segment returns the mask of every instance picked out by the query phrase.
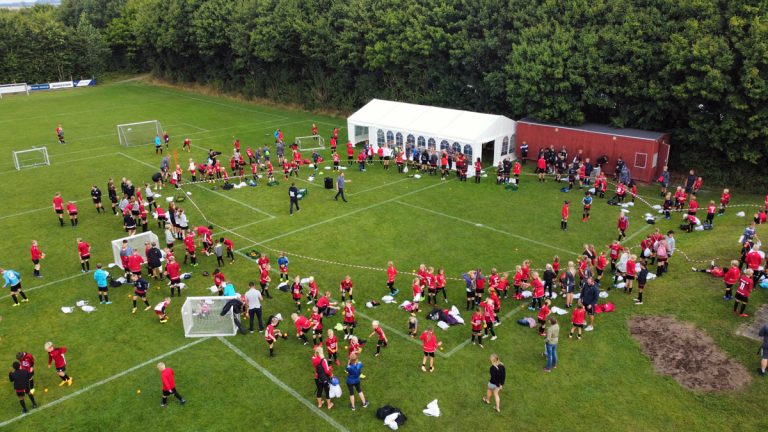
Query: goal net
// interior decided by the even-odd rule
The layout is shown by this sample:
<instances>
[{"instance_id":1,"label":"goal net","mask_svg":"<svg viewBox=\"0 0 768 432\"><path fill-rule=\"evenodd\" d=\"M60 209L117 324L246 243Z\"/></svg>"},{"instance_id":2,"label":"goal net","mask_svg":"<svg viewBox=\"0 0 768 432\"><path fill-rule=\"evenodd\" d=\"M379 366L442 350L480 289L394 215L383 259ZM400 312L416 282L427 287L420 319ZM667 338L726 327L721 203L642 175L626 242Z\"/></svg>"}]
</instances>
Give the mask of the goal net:
<instances>
[{"instance_id":1,"label":"goal net","mask_svg":"<svg viewBox=\"0 0 768 432\"><path fill-rule=\"evenodd\" d=\"M322 136L318 135L311 136L295 137L294 142L298 147L298 149L304 151L321 150L325 149L324 140Z\"/></svg>"},{"instance_id":2,"label":"goal net","mask_svg":"<svg viewBox=\"0 0 768 432\"><path fill-rule=\"evenodd\" d=\"M139 233L133 236L116 239L111 242L113 254L113 261L116 266L122 269L123 267L121 256L123 241L127 241L129 252L126 254L131 255L134 250L137 250L146 262L146 255L147 243L155 242L160 248L161 246L158 240L158 236L150 231L145 232Z\"/></svg>"},{"instance_id":3,"label":"goal net","mask_svg":"<svg viewBox=\"0 0 768 432\"><path fill-rule=\"evenodd\" d=\"M3 99L3 94L26 93L27 97L29 94L29 86L25 83L16 83L12 84L0 84L0 99Z\"/></svg>"},{"instance_id":4,"label":"goal net","mask_svg":"<svg viewBox=\"0 0 768 432\"><path fill-rule=\"evenodd\" d=\"M162 136L163 132L160 122L155 120L141 122L117 125L118 134L121 145L129 147L150 144L154 144L156 136Z\"/></svg>"},{"instance_id":5,"label":"goal net","mask_svg":"<svg viewBox=\"0 0 768 432\"><path fill-rule=\"evenodd\" d=\"M15 167L18 170L31 167L46 165L50 165L49 155L46 147L42 147L38 148L33 148L25 150L13 151L13 159Z\"/></svg>"},{"instance_id":6,"label":"goal net","mask_svg":"<svg viewBox=\"0 0 768 432\"><path fill-rule=\"evenodd\" d=\"M234 320L234 316L231 308L223 317L221 313L227 302L236 297L226 296L216 296L214 297L187 297L181 310L185 336L186 337L234 336L238 330Z\"/></svg>"}]
</instances>

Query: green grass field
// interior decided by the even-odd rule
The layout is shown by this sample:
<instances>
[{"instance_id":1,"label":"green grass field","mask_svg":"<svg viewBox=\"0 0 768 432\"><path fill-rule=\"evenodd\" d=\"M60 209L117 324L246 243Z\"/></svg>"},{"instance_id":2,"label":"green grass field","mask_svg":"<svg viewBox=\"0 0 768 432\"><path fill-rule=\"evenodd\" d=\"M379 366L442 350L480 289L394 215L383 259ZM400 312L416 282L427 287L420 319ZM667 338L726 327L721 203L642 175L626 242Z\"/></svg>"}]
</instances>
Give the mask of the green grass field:
<instances>
[{"instance_id":1,"label":"green grass field","mask_svg":"<svg viewBox=\"0 0 768 432\"><path fill-rule=\"evenodd\" d=\"M733 334L743 319L734 317L721 299L721 281L690 271L691 265L680 252L670 261L670 274L647 285L645 305L634 306L630 297L612 291L616 312L597 316L596 329L579 342L566 339L569 317L560 317L559 367L552 374L543 374L542 339L532 330L517 326L514 320L535 314L513 300L504 300L499 338L482 349L467 343L469 331L465 325L437 331L446 348L437 354L435 374L420 371L421 345L407 337L407 314L390 304L367 310L362 303L386 294L386 261L393 260L401 272L397 285L403 293L411 289L407 273L422 263L444 268L451 279L472 268L510 270L527 258L539 269L556 254L567 262L580 254L582 243L594 243L601 251L614 237L618 209L596 200L591 221L581 224L578 192L563 194L555 182L537 183L533 176L524 176L521 189L513 193L495 185L491 175L478 185L426 176L416 180L374 165L365 174L349 168L348 204L332 201L333 192L322 189L321 177L309 184L305 168L297 185L310 189L299 214L288 217L287 184L223 191L204 185L186 186L192 197L183 204L194 226L210 221L244 253L253 249L269 253L273 262L281 249L289 255L291 275L313 276L336 296L338 283L348 273L355 282L360 334L367 338L373 318L382 322L391 344L378 359L370 346L363 351L364 389L371 407L349 411L346 390L332 411L316 409L309 350L294 337L277 343L275 358L270 358L262 334L217 339L185 339L179 312L183 301L176 299L170 306L170 321L162 326L151 311L132 315L128 287L111 289L112 305L98 305L92 275L81 275L74 239L81 236L92 245L92 264L111 261L110 240L124 236L120 223L111 213L97 214L89 200L90 185L98 184L106 195L106 179L126 177L141 185L156 171L160 161L151 148L119 146L116 124L158 119L172 136L172 149L179 149L184 136L193 140L192 157L199 161L211 146L229 155L233 135L246 146L272 144L271 133L281 127L287 140L308 133L313 122L327 138L334 126L344 127L346 120L200 95L136 81L87 88L4 98L0 102L0 147L7 157L0 165L2 267L18 270L31 301L16 308L7 296L0 301L0 357L9 367L17 351L31 351L37 359L36 388L40 408L23 417L8 382L0 402L0 426L10 430L225 430L256 426L263 430L384 430L374 411L385 404L397 406L408 415L407 430L566 430L760 430L768 425L763 414L766 382L758 376L741 392L701 393L688 390L669 377L657 375L627 330L627 320L634 315L672 314L701 328L729 355L754 372L758 343ZM697 261L718 258L720 263L738 256L737 238L747 222L733 208L710 232L678 233L678 249ZM508 368L500 415L481 402L487 381L488 355L496 351ZM59 387L54 371L45 368L44 341L66 346L73 387ZM178 389L189 402L160 408L160 379L154 364L161 359L175 369ZM15 171L10 156L12 150L47 145L52 166ZM57 190L68 200L78 200L80 226L60 228L50 204ZM239 254L237 262L223 270L241 292L257 276L256 263ZM207 295L212 280L199 274L214 269L215 257L203 257L188 285L185 295ZM636 249L641 237L653 230L639 216L650 209L640 203L632 209L628 245ZM267 300L263 313L289 315L294 309L288 295L273 289L274 300ZM35 238L47 254L40 279L33 279L28 247ZM463 282L450 280L448 298L461 309L465 320ZM559 231L560 207L565 196L573 202L569 232ZM98 310L64 315L59 308L86 298ZM420 410L437 398L444 415L428 418ZM149 299L153 305L166 295L165 285L154 284ZM734 204L761 203L761 197L735 193ZM67 145L57 144L53 130L60 122L66 131ZM758 288L748 308L753 312L768 296ZM719 190L704 191L700 203L719 197ZM677 218L656 225L665 231L678 225ZM641 189L656 204L655 188ZM419 318L420 330L428 325L423 312ZM325 322L327 329L340 318Z\"/></svg>"}]
</instances>

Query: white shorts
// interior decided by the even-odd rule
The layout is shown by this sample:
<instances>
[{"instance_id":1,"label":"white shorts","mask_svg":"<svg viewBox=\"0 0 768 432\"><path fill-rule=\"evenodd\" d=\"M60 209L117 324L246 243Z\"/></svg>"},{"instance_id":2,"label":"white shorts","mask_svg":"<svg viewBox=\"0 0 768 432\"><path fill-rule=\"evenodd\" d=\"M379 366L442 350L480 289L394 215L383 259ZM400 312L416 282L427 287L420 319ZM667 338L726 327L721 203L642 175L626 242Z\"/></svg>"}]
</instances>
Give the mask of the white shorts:
<instances>
[{"instance_id":1,"label":"white shorts","mask_svg":"<svg viewBox=\"0 0 768 432\"><path fill-rule=\"evenodd\" d=\"M421 293L417 294L413 297L413 302L415 303L420 302L420 301L422 297Z\"/></svg>"}]
</instances>

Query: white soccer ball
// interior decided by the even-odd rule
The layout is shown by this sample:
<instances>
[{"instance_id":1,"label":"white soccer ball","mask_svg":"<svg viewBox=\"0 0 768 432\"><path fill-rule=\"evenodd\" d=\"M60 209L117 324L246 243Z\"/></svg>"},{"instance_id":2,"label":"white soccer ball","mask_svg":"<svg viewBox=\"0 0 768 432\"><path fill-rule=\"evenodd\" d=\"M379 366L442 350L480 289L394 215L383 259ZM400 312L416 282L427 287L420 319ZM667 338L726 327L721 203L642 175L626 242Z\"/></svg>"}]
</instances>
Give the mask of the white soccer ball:
<instances>
[{"instance_id":1,"label":"white soccer ball","mask_svg":"<svg viewBox=\"0 0 768 432\"><path fill-rule=\"evenodd\" d=\"M185 195L191 196L192 194L193 193L189 191L185 193L187 194Z\"/></svg>"}]
</instances>

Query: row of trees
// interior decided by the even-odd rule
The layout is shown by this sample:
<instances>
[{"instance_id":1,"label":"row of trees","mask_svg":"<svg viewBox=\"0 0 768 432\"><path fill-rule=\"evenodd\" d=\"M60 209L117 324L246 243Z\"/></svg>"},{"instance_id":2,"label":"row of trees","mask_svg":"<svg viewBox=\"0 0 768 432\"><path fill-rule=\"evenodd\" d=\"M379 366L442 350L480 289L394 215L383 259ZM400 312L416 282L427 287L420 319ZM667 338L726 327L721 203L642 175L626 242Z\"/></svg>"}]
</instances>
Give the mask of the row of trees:
<instances>
[{"instance_id":1,"label":"row of trees","mask_svg":"<svg viewBox=\"0 0 768 432\"><path fill-rule=\"evenodd\" d=\"M39 7L24 12L0 14L0 81L35 81L110 69L150 70L169 80L201 82L225 91L330 110L350 111L374 97L500 113L516 118L527 116L571 124L594 121L612 125L673 132L673 163L678 167L697 166L732 183L765 182L759 172L768 160L768 12L765 1L751 0L371 0L65 0L59 8Z\"/></svg>"}]
</instances>

